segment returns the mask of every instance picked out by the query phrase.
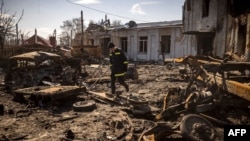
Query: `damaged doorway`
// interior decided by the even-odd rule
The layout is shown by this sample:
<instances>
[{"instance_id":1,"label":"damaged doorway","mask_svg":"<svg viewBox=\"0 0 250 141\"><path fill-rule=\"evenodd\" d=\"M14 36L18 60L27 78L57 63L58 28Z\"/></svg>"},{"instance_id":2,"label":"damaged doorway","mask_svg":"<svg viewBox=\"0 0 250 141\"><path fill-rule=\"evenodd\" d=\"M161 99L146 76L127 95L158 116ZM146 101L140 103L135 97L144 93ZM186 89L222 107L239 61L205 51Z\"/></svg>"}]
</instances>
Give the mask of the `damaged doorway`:
<instances>
[{"instance_id":1,"label":"damaged doorway","mask_svg":"<svg viewBox=\"0 0 250 141\"><path fill-rule=\"evenodd\" d=\"M169 35L164 35L162 36L161 37L161 42L160 43L161 47L160 51L161 49L161 53L163 61L165 61L165 57L166 53L168 56L170 54L171 40L171 36Z\"/></svg>"},{"instance_id":2,"label":"damaged doorway","mask_svg":"<svg viewBox=\"0 0 250 141\"><path fill-rule=\"evenodd\" d=\"M213 51L213 47L214 33L200 33L196 35L197 43L197 55L212 55Z\"/></svg>"},{"instance_id":3,"label":"damaged doorway","mask_svg":"<svg viewBox=\"0 0 250 141\"><path fill-rule=\"evenodd\" d=\"M108 43L110 42L110 38L102 38L101 41L102 54L106 57L109 57L109 52Z\"/></svg>"}]
</instances>

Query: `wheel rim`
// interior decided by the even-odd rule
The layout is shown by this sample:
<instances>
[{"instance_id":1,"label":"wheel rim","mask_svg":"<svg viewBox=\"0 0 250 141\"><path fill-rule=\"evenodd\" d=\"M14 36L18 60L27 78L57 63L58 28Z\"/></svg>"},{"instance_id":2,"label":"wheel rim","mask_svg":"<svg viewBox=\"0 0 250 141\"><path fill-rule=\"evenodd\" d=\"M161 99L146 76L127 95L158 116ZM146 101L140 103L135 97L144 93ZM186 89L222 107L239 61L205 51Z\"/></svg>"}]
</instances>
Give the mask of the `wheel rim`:
<instances>
[{"instance_id":1,"label":"wheel rim","mask_svg":"<svg viewBox=\"0 0 250 141\"><path fill-rule=\"evenodd\" d=\"M182 122L180 126L181 133L183 134L184 138L186 138L192 140L198 141L203 140L211 141L215 139L215 130L211 123L204 118L198 115L192 114L184 116Z\"/></svg>"}]
</instances>

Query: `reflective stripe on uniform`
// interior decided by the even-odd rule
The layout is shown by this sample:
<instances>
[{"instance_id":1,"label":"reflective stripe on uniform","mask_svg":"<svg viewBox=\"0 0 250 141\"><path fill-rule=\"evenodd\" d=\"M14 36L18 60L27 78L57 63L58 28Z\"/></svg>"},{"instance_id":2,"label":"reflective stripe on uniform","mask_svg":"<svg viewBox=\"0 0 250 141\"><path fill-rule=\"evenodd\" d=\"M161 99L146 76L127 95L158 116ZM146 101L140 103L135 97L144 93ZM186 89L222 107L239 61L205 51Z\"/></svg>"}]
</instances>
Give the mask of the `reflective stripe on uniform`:
<instances>
[{"instance_id":1,"label":"reflective stripe on uniform","mask_svg":"<svg viewBox=\"0 0 250 141\"><path fill-rule=\"evenodd\" d=\"M123 64L128 64L128 61L124 61Z\"/></svg>"},{"instance_id":2,"label":"reflective stripe on uniform","mask_svg":"<svg viewBox=\"0 0 250 141\"><path fill-rule=\"evenodd\" d=\"M125 71L124 73L115 74L115 77L124 76L125 75Z\"/></svg>"},{"instance_id":3,"label":"reflective stripe on uniform","mask_svg":"<svg viewBox=\"0 0 250 141\"><path fill-rule=\"evenodd\" d=\"M120 52L115 52L115 55L120 55Z\"/></svg>"}]
</instances>

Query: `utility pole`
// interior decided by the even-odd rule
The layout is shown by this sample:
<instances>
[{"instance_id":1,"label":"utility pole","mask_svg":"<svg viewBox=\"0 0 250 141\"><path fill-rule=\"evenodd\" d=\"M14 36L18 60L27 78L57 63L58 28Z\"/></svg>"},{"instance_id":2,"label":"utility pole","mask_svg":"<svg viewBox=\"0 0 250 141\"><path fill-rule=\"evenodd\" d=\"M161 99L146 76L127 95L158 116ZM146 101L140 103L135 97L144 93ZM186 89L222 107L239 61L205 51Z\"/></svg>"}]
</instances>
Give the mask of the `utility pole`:
<instances>
[{"instance_id":1,"label":"utility pole","mask_svg":"<svg viewBox=\"0 0 250 141\"><path fill-rule=\"evenodd\" d=\"M18 35L19 37L18 30L18 24L16 24L16 38L17 38L16 42L16 46L20 45L19 44L19 40Z\"/></svg>"},{"instance_id":2,"label":"utility pole","mask_svg":"<svg viewBox=\"0 0 250 141\"><path fill-rule=\"evenodd\" d=\"M3 32L4 28L3 26L0 26L0 49L3 50L4 46L4 36Z\"/></svg>"},{"instance_id":3,"label":"utility pole","mask_svg":"<svg viewBox=\"0 0 250 141\"><path fill-rule=\"evenodd\" d=\"M83 27L83 11L81 11L81 31L82 29L81 33L82 31L81 38L81 46L85 45L84 44L84 40L83 39L84 35L82 34L84 34Z\"/></svg>"},{"instance_id":4,"label":"utility pole","mask_svg":"<svg viewBox=\"0 0 250 141\"><path fill-rule=\"evenodd\" d=\"M73 46L72 43L72 37L73 33L71 29L70 38L70 46L72 47ZM81 39L81 41L82 41L82 40Z\"/></svg>"}]
</instances>

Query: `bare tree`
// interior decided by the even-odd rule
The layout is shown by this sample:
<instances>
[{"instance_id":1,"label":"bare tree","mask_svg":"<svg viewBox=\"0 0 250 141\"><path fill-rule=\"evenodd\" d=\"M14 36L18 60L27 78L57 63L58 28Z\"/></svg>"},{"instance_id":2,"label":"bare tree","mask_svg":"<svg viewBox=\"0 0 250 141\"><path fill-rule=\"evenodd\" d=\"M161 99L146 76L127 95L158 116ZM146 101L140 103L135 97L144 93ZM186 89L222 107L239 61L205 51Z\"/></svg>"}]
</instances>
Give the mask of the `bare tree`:
<instances>
[{"instance_id":1,"label":"bare tree","mask_svg":"<svg viewBox=\"0 0 250 141\"><path fill-rule=\"evenodd\" d=\"M63 25L59 27L63 30L62 31L60 37L60 42L62 46L70 46L71 42L71 39L74 38L75 34L77 33L81 33L81 19L79 18L73 18L75 19L63 21Z\"/></svg>"},{"instance_id":2,"label":"bare tree","mask_svg":"<svg viewBox=\"0 0 250 141\"><path fill-rule=\"evenodd\" d=\"M79 18L75 18L72 20L74 24L73 27L74 25L74 32L77 32L75 33L80 32L81 32L81 19Z\"/></svg>"},{"instance_id":3,"label":"bare tree","mask_svg":"<svg viewBox=\"0 0 250 141\"><path fill-rule=\"evenodd\" d=\"M15 23L16 15L16 13L12 15L10 15L9 16L8 11L4 10L4 4L3 0L1 0L0 11L0 49L2 50L4 47L5 38L8 36L13 35L15 32L16 25L19 23L22 18L23 14L24 11L22 11L21 15Z\"/></svg>"},{"instance_id":4,"label":"bare tree","mask_svg":"<svg viewBox=\"0 0 250 141\"><path fill-rule=\"evenodd\" d=\"M72 37L71 36L74 29L73 24L73 22L69 20L65 20L67 21L63 21L63 25L59 27L63 30L62 31L60 37L60 39L61 45L66 46L70 46L71 41L70 41Z\"/></svg>"}]
</instances>

